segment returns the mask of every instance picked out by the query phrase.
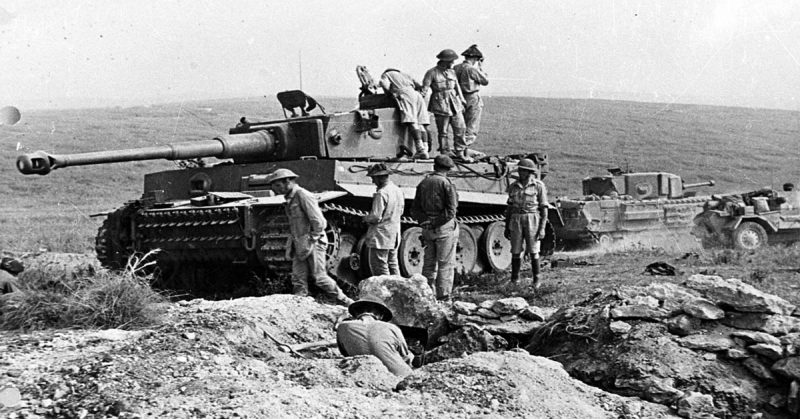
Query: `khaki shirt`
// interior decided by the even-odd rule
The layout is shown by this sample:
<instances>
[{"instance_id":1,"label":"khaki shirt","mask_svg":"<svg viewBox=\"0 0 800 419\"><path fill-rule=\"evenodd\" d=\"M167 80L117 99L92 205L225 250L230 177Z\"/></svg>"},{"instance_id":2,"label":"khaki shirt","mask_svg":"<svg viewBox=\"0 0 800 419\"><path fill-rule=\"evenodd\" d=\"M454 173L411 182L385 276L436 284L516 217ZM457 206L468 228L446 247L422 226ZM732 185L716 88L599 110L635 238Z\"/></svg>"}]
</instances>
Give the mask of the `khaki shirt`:
<instances>
[{"instance_id":1,"label":"khaki shirt","mask_svg":"<svg viewBox=\"0 0 800 419\"><path fill-rule=\"evenodd\" d=\"M417 187L415 197L412 206L412 216L421 224L425 222L431 222L431 228L438 227L455 218L457 212L458 200L458 195L455 187L447 176L438 172L436 172L423 179Z\"/></svg>"},{"instance_id":2,"label":"khaki shirt","mask_svg":"<svg viewBox=\"0 0 800 419\"><path fill-rule=\"evenodd\" d=\"M292 249L294 257L304 259L308 257L313 249L315 243L319 241L324 243L328 243L324 233L327 223L320 208L317 200L315 196L307 190L296 184L291 192L286 197L285 212L288 218L290 230L292 237Z\"/></svg>"},{"instance_id":3,"label":"khaki shirt","mask_svg":"<svg viewBox=\"0 0 800 419\"><path fill-rule=\"evenodd\" d=\"M337 342L341 353L345 356L368 355L375 355L394 375L403 377L411 373L411 368L408 364L407 360L412 358L406 342L400 329L393 324L377 320L368 315L359 319L345 321L337 327Z\"/></svg>"},{"instance_id":4,"label":"khaki shirt","mask_svg":"<svg viewBox=\"0 0 800 419\"><path fill-rule=\"evenodd\" d=\"M520 181L516 181L510 185L507 192L509 196L507 203L507 213L513 214L526 213L538 213L541 208L547 208L547 194L546 187L542 181L531 177L527 185L520 184Z\"/></svg>"},{"instance_id":5,"label":"khaki shirt","mask_svg":"<svg viewBox=\"0 0 800 419\"><path fill-rule=\"evenodd\" d=\"M430 98L428 110L433 113L439 115L453 116L458 113L462 113L464 109L464 99L455 72L451 69L442 69L437 65L426 72L423 79L423 91L427 91L427 88L431 87L432 93Z\"/></svg>"},{"instance_id":6,"label":"khaki shirt","mask_svg":"<svg viewBox=\"0 0 800 419\"><path fill-rule=\"evenodd\" d=\"M467 94L476 93L480 90L480 86L484 86L488 85L488 80L485 74L475 66L467 62L463 62L453 67L463 94Z\"/></svg>"},{"instance_id":7,"label":"khaki shirt","mask_svg":"<svg viewBox=\"0 0 800 419\"><path fill-rule=\"evenodd\" d=\"M366 237L366 243L367 247L379 249L394 249L399 247L401 218L404 210L404 196L402 191L393 182L389 181L385 186L377 190L373 197L372 207L370 212L364 219L369 225Z\"/></svg>"}]
</instances>

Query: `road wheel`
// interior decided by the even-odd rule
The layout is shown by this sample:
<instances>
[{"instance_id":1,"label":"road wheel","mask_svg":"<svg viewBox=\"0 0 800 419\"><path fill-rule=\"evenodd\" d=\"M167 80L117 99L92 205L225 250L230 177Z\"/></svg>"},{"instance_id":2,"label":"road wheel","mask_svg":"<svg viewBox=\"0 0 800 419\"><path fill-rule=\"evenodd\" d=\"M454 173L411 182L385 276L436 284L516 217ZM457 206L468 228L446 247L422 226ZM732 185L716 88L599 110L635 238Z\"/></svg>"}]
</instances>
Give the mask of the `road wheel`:
<instances>
[{"instance_id":1,"label":"road wheel","mask_svg":"<svg viewBox=\"0 0 800 419\"><path fill-rule=\"evenodd\" d=\"M470 273L474 267L478 256L477 241L471 228L465 224L459 224L459 234L456 247L455 266L456 272L465 273Z\"/></svg>"},{"instance_id":2,"label":"road wheel","mask_svg":"<svg viewBox=\"0 0 800 419\"><path fill-rule=\"evenodd\" d=\"M742 250L754 250L766 246L768 243L768 237L764 228L760 225L754 222L742 222L734 231L732 234L732 241L735 248Z\"/></svg>"},{"instance_id":3,"label":"road wheel","mask_svg":"<svg viewBox=\"0 0 800 419\"><path fill-rule=\"evenodd\" d=\"M490 224L486 229L480 242L481 249L494 272L499 272L507 270L510 266L512 257L511 250L511 242L504 237L505 222L501 221L497 221Z\"/></svg>"},{"instance_id":4,"label":"road wheel","mask_svg":"<svg viewBox=\"0 0 800 419\"><path fill-rule=\"evenodd\" d=\"M610 247L613 242L613 237L609 234L607 234L603 233L605 234L600 234L597 240L598 244L601 248L606 248Z\"/></svg>"},{"instance_id":5,"label":"road wheel","mask_svg":"<svg viewBox=\"0 0 800 419\"><path fill-rule=\"evenodd\" d=\"M399 266L401 273L404 277L409 277L415 274L421 274L423 265L424 255L424 249L422 237L423 231L421 227L411 227L402 232L400 247L398 251Z\"/></svg>"}]
</instances>

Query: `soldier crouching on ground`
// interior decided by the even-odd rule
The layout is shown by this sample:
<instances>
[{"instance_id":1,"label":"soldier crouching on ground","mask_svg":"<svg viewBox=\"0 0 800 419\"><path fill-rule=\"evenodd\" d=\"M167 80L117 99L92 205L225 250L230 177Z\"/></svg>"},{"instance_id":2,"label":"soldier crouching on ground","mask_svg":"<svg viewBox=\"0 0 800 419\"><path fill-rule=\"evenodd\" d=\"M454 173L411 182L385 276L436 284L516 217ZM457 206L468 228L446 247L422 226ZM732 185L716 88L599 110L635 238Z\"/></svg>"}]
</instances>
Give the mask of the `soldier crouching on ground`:
<instances>
[{"instance_id":1,"label":"soldier crouching on ground","mask_svg":"<svg viewBox=\"0 0 800 419\"><path fill-rule=\"evenodd\" d=\"M372 178L373 183L377 186L377 190L373 197L372 207L369 214L364 216L364 220L369 226L366 236L365 244L369 250L368 264L373 275L400 275L398 260L398 251L400 240L401 217L404 210L404 193L389 178L389 171L385 164L379 163L369 167L367 175Z\"/></svg>"},{"instance_id":2,"label":"soldier crouching on ground","mask_svg":"<svg viewBox=\"0 0 800 419\"><path fill-rule=\"evenodd\" d=\"M445 155L439 155L434 160L434 172L421 181L417 187L412 207L412 215L423 229L423 240L425 248L422 275L426 277L430 286L434 289L438 300L449 301L453 285L457 239L459 234L458 227L455 219L457 210L458 198L456 188L446 175L454 166L452 159Z\"/></svg>"},{"instance_id":3,"label":"soldier crouching on ground","mask_svg":"<svg viewBox=\"0 0 800 419\"><path fill-rule=\"evenodd\" d=\"M329 297L344 305L349 305L354 301L346 296L333 279L328 276L326 270L326 254L327 240L325 230L327 223L319 207L317 200L313 194L296 184L295 179L299 176L290 170L281 168L273 172L266 180L275 194L283 194L286 200L285 209L289 222L292 239L286 254L292 258L292 274L293 294L304 296L308 295L308 277L312 278L316 286Z\"/></svg>"},{"instance_id":4,"label":"soldier crouching on ground","mask_svg":"<svg viewBox=\"0 0 800 419\"><path fill-rule=\"evenodd\" d=\"M544 237L547 218L547 194L545 184L536 178L538 171L533 161L529 159L521 159L518 164L519 179L510 185L508 189L508 205L506 211L505 237L511 241L512 265L511 282L518 282L521 263L521 254L525 248L530 255L534 287L539 288L539 273L540 267L539 263L540 241Z\"/></svg>"},{"instance_id":5,"label":"soldier crouching on ground","mask_svg":"<svg viewBox=\"0 0 800 419\"><path fill-rule=\"evenodd\" d=\"M388 323L393 317L392 311L376 298L370 297L365 297L351 304L348 308L352 318L341 323L337 328L337 342L340 352L345 356L368 355L375 355L395 376L404 377L410 374L412 370L410 364L414 357L409 350L401 330L394 324Z\"/></svg>"}]
</instances>

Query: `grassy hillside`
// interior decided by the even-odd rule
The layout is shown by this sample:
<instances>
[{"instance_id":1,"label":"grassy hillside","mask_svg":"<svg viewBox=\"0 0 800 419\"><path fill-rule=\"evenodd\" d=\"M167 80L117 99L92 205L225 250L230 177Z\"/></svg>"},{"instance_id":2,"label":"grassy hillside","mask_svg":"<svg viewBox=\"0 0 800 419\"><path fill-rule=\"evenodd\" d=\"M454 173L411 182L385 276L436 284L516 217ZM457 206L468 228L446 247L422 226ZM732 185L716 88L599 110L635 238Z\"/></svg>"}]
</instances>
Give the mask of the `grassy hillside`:
<instances>
[{"instance_id":1,"label":"grassy hillside","mask_svg":"<svg viewBox=\"0 0 800 419\"><path fill-rule=\"evenodd\" d=\"M609 165L618 165L636 170L674 172L690 182L714 179L718 184L714 191L747 190L769 185L778 186L787 181L800 182L799 152L796 144L800 130L800 113L787 111L684 105L671 105L613 101L503 97L487 99L477 148L491 154L507 154L538 150L550 156L551 172L547 180L552 197L580 194L580 179L591 174L603 174ZM283 116L275 100L261 98L235 101L211 101L129 108L25 112L21 122L13 127L0 126L0 140L2 144L0 189L3 199L0 210L0 248L24 251L44 247L51 250L80 252L92 250L94 232L102 219L89 217L94 213L111 210L141 194L142 178L144 173L175 168L175 163L166 161L126 163L59 170L47 176L21 176L14 168L16 154L40 149L60 153L142 147L211 137L224 133L244 114L252 119ZM329 112L353 109L354 99L320 99Z\"/></svg>"}]
</instances>

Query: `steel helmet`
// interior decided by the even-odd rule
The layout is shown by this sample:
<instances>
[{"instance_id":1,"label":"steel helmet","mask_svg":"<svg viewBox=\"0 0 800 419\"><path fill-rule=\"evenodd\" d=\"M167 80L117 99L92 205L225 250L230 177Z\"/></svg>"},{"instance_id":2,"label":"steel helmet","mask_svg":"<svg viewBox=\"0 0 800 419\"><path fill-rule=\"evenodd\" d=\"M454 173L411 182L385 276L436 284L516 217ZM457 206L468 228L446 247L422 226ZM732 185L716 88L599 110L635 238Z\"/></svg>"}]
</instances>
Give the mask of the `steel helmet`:
<instances>
[{"instance_id":1,"label":"steel helmet","mask_svg":"<svg viewBox=\"0 0 800 419\"><path fill-rule=\"evenodd\" d=\"M435 57L443 61L454 61L458 59L458 55L454 50L450 49L444 49Z\"/></svg>"},{"instance_id":2,"label":"steel helmet","mask_svg":"<svg viewBox=\"0 0 800 419\"><path fill-rule=\"evenodd\" d=\"M267 184L271 184L276 181L281 179L288 178L294 179L299 176L289 169L279 168L272 173L267 177L265 181Z\"/></svg>"},{"instance_id":3,"label":"steel helmet","mask_svg":"<svg viewBox=\"0 0 800 419\"><path fill-rule=\"evenodd\" d=\"M352 303L348 307L349 312L354 318L366 311L371 311L379 313L382 317L381 320L389 322L393 316L392 311L384 304L382 300L374 296L367 295Z\"/></svg>"},{"instance_id":4,"label":"steel helmet","mask_svg":"<svg viewBox=\"0 0 800 419\"><path fill-rule=\"evenodd\" d=\"M462 56L467 57L475 57L481 59L483 58L483 55L479 49L478 49L476 44L473 44L461 54Z\"/></svg>"},{"instance_id":5,"label":"steel helmet","mask_svg":"<svg viewBox=\"0 0 800 419\"><path fill-rule=\"evenodd\" d=\"M390 173L387 167L384 163L379 163L369 166L367 172L367 176L372 177L385 175L389 175Z\"/></svg>"},{"instance_id":6,"label":"steel helmet","mask_svg":"<svg viewBox=\"0 0 800 419\"><path fill-rule=\"evenodd\" d=\"M517 170L525 170L533 172L538 172L538 169L533 161L529 159L525 158L521 159L518 163Z\"/></svg>"}]
</instances>

